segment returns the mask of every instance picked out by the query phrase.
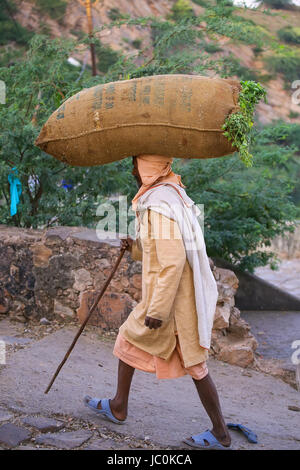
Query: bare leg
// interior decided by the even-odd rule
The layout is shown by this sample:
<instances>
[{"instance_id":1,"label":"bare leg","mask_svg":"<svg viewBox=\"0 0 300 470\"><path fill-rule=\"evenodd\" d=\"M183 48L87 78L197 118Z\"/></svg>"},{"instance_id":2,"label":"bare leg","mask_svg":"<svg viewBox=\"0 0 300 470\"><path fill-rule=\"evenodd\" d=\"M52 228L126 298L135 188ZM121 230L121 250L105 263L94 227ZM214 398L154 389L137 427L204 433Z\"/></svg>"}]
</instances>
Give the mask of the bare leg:
<instances>
[{"instance_id":1,"label":"bare leg","mask_svg":"<svg viewBox=\"0 0 300 470\"><path fill-rule=\"evenodd\" d=\"M110 407L113 414L117 419L121 420L125 420L127 416L128 406L128 401L131 383L132 379L135 369L127 364L121 360L119 360L118 373L118 381L117 390L114 398L110 400ZM96 408L101 409L101 401Z\"/></svg>"},{"instance_id":2,"label":"bare leg","mask_svg":"<svg viewBox=\"0 0 300 470\"><path fill-rule=\"evenodd\" d=\"M212 422L213 427L211 431L213 435L217 438L220 443L225 446L230 446L231 442L231 438L224 420L222 413L218 395L215 385L209 374L207 374L203 379L199 380L193 379L199 396L202 403L208 415Z\"/></svg>"}]
</instances>

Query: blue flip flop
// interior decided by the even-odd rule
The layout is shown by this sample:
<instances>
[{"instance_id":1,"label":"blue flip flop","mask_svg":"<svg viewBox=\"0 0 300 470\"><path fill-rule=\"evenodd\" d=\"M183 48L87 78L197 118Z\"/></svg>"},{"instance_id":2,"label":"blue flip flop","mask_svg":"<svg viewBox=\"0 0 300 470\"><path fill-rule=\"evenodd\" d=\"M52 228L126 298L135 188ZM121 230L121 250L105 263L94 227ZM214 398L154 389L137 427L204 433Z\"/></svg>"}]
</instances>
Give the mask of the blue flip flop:
<instances>
[{"instance_id":1,"label":"blue flip flop","mask_svg":"<svg viewBox=\"0 0 300 470\"><path fill-rule=\"evenodd\" d=\"M188 439L184 439L183 442L193 447L205 450L232 450L231 446L227 447L222 445L211 432L212 431L206 430L205 432L195 435L191 436L193 440L194 441L192 441Z\"/></svg>"},{"instance_id":2,"label":"blue flip flop","mask_svg":"<svg viewBox=\"0 0 300 470\"><path fill-rule=\"evenodd\" d=\"M257 443L258 441L257 435L250 429L241 424L229 423L227 423L227 427L231 429L236 429L234 430L240 431L245 435L250 443Z\"/></svg>"},{"instance_id":3,"label":"blue flip flop","mask_svg":"<svg viewBox=\"0 0 300 470\"><path fill-rule=\"evenodd\" d=\"M84 401L85 406L87 406L97 413L101 415L106 419L112 422L120 425L125 423L127 419L123 420L119 420L113 416L110 406L109 399L105 399L93 398L89 396L85 396L83 401ZM101 401L101 409L96 408Z\"/></svg>"}]
</instances>

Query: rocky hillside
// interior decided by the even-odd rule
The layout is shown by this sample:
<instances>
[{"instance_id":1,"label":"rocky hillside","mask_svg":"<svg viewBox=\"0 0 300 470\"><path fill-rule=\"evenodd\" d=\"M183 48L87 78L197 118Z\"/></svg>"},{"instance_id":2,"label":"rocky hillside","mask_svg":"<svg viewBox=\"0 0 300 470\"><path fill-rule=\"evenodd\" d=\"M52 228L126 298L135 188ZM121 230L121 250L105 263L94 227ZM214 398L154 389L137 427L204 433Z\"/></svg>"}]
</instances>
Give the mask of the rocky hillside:
<instances>
[{"instance_id":1,"label":"rocky hillside","mask_svg":"<svg viewBox=\"0 0 300 470\"><path fill-rule=\"evenodd\" d=\"M271 52L255 53L253 46L235 42L224 36L219 36L218 41L222 51L213 53L215 59L218 55L227 55L231 53L239 59L242 65L258 73L258 76L269 76L264 84L268 92L268 104L262 103L258 106L258 119L265 124L270 122L274 119L282 118L288 122L300 122L300 109L298 104L292 102L292 94L295 90L285 87L283 77L277 73L271 73L265 69L264 55ZM35 32L46 32L53 37L63 36L68 37L76 36L81 31L87 32L87 24L84 1L76 0L68 1L65 12L60 16L58 9L54 14L41 7L37 8L38 2L41 6L43 1L22 1L14 0L17 10L14 14L15 19L24 27ZM174 0L117 0L99 0L94 3L93 10L93 20L95 29L110 21L114 12L129 14L133 17L146 16L152 15L165 18L174 4ZM113 50L120 50L124 53L137 55L139 47L137 43L144 49L149 43L150 32L147 27L122 25L124 26L110 30L105 30L98 34L103 44L109 45ZM261 27L273 36L275 41L279 41L277 34L278 30L288 26L297 27L300 23L300 11L269 10L269 15L263 12L264 8L262 6L258 12L248 9L239 8L238 14L243 16ZM91 60L87 51L74 56L82 62ZM195 2L191 1L190 3L195 13L200 14L204 9Z\"/></svg>"}]
</instances>

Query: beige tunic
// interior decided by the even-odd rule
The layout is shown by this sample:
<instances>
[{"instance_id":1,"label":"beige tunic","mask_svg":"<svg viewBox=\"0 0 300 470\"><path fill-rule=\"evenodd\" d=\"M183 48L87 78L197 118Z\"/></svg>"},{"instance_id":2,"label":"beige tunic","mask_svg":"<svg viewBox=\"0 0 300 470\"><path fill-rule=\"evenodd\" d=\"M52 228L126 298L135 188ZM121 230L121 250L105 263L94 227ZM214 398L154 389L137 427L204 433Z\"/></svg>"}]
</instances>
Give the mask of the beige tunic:
<instances>
[{"instance_id":1,"label":"beige tunic","mask_svg":"<svg viewBox=\"0 0 300 470\"><path fill-rule=\"evenodd\" d=\"M208 352L200 346L198 330L192 269L187 261L185 249L179 228L176 222L154 211L147 209L141 222L141 237L133 244L132 253L133 259L142 260L142 299L132 311L124 323L120 327L119 331L128 341L141 349L164 359L169 359L176 346L176 340L175 331L177 331L185 367L189 367L204 361L208 359ZM157 329L150 329L144 325L146 315L150 317L162 320L162 326ZM169 238L165 238L164 234L168 232L171 227Z\"/></svg>"}]
</instances>

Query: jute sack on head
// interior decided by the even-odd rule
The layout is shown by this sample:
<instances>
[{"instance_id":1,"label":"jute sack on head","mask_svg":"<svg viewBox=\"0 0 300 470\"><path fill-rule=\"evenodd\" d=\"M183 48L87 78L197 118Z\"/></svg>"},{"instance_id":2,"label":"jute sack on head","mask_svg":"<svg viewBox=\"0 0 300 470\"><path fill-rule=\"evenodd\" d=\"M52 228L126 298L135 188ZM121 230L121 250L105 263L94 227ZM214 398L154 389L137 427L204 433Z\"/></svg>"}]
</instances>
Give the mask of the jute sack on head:
<instances>
[{"instance_id":1,"label":"jute sack on head","mask_svg":"<svg viewBox=\"0 0 300 470\"><path fill-rule=\"evenodd\" d=\"M43 127L35 143L47 153L71 165L82 166L91 166L112 162L129 156L143 154L156 154L174 157L191 158L203 158L220 157L232 153L236 150L223 134L222 126L227 116L239 110L238 99L241 86L239 81L231 79L212 78L196 75L178 75L159 75L103 84L83 90L64 102L50 117Z\"/></svg>"}]
</instances>

